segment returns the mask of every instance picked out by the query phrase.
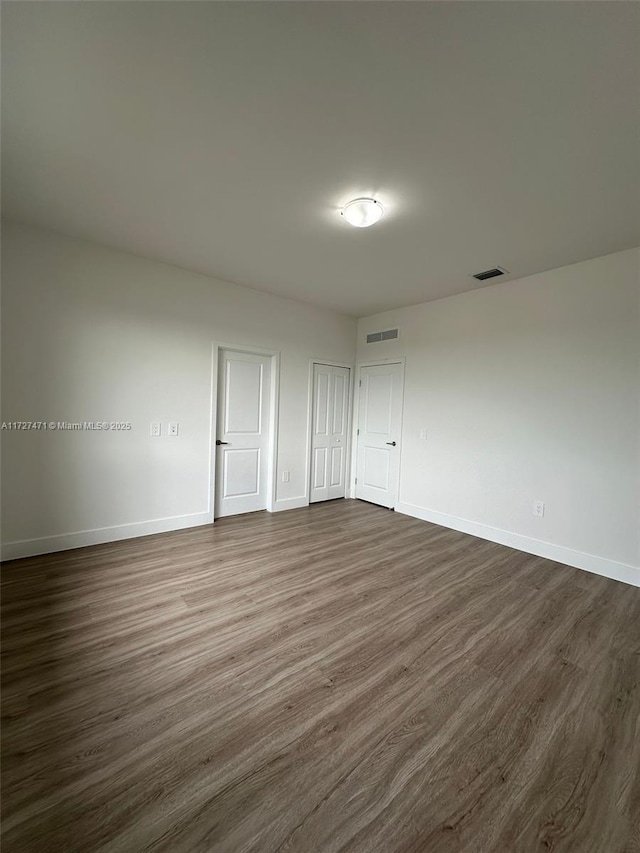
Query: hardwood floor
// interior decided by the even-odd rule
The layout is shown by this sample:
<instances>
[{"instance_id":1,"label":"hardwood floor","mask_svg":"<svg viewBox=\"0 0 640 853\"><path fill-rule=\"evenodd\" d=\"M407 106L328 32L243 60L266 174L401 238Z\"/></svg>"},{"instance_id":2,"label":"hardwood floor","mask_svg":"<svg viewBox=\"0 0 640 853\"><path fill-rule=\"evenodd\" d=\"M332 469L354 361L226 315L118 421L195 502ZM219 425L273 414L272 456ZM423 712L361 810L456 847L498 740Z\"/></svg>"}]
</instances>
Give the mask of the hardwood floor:
<instances>
[{"instance_id":1,"label":"hardwood floor","mask_svg":"<svg viewBox=\"0 0 640 853\"><path fill-rule=\"evenodd\" d=\"M3 853L139 851L242 851L492 853L567 851L574 853L629 853L640 850L640 590L356 501L338 501L284 513L228 518L206 527L6 563L3 568Z\"/></svg>"}]
</instances>

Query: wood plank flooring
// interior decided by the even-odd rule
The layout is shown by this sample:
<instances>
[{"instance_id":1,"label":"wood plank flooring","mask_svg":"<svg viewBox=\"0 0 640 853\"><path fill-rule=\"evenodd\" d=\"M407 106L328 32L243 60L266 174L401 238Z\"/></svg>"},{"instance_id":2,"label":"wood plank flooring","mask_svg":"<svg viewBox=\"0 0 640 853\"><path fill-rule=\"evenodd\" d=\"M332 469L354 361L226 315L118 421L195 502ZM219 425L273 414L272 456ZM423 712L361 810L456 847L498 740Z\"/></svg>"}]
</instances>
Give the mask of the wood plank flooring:
<instances>
[{"instance_id":1,"label":"wood plank flooring","mask_svg":"<svg viewBox=\"0 0 640 853\"><path fill-rule=\"evenodd\" d=\"M356 851L371 853L548 853L629 853L640 850L640 590L356 501L338 501L273 515L262 513L220 520L216 525L7 563L3 568L3 853L197 852Z\"/></svg>"}]
</instances>

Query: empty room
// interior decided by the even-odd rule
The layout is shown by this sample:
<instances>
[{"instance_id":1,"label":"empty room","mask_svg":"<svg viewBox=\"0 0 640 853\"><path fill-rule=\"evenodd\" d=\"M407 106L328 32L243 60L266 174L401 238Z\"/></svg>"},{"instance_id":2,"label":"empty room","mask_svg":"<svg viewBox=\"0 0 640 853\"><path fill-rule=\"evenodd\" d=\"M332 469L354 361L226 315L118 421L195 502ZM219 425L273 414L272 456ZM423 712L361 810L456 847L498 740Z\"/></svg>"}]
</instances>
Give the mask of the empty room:
<instances>
[{"instance_id":1,"label":"empty room","mask_svg":"<svg viewBox=\"0 0 640 853\"><path fill-rule=\"evenodd\" d=\"M640 848L640 4L633 2L262 0L77 0L3 0L1 7L2 208L1 615L2 641L2 843L4 853L630 853Z\"/></svg>"}]
</instances>

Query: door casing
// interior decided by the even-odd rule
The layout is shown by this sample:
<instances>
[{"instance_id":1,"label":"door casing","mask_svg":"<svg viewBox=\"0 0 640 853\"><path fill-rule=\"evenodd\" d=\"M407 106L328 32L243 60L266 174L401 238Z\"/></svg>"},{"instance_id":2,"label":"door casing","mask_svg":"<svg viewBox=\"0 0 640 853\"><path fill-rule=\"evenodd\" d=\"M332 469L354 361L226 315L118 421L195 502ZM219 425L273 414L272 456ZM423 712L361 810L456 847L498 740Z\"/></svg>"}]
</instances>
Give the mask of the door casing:
<instances>
[{"instance_id":1,"label":"door casing","mask_svg":"<svg viewBox=\"0 0 640 853\"><path fill-rule=\"evenodd\" d=\"M348 400L347 407L348 419L346 433L347 437L345 481L345 497L350 498L352 494L352 487L350 474L352 466L351 451L353 446L353 412L354 390L355 383L354 378L354 365L347 362L337 361L321 358L311 358L309 362L308 405L306 490L306 499L310 503L312 476L312 447L313 413L314 369L315 364L346 368L350 371Z\"/></svg>"},{"instance_id":2,"label":"door casing","mask_svg":"<svg viewBox=\"0 0 640 853\"><path fill-rule=\"evenodd\" d=\"M210 483L210 498L212 510L212 522L214 521L216 506L216 447L215 442L216 438L218 407L218 392L219 354L220 350L226 350L264 356L271 358L270 383L270 404L267 479L267 511L273 512L276 499L276 467L279 391L280 351L233 343L216 342L213 346L212 361L211 420L209 457Z\"/></svg>"},{"instance_id":3,"label":"door casing","mask_svg":"<svg viewBox=\"0 0 640 853\"><path fill-rule=\"evenodd\" d=\"M399 468L398 487L394 502L394 507L398 504L400 492L402 464L402 438L404 407L405 383L406 356L393 357L359 361L356 366L356 375L354 383L354 396L352 430L352 439L351 470L349 496L355 497L355 481L357 473L357 443L358 439L357 428L359 421L359 415L361 368L393 364L401 364L400 421L400 428L401 436L399 454Z\"/></svg>"}]
</instances>

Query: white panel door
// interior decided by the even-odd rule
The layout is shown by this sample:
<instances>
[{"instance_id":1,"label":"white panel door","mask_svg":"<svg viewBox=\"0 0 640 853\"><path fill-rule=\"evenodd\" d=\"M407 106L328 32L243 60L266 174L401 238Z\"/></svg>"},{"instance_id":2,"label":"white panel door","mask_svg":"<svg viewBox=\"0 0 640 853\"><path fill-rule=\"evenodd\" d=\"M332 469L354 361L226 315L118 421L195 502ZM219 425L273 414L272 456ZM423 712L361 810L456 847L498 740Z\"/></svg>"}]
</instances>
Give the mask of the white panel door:
<instances>
[{"instance_id":1,"label":"white panel door","mask_svg":"<svg viewBox=\"0 0 640 853\"><path fill-rule=\"evenodd\" d=\"M267 509L270 403L270 357L226 350L219 350L216 458L216 499L215 516L219 517Z\"/></svg>"},{"instance_id":2,"label":"white panel door","mask_svg":"<svg viewBox=\"0 0 640 853\"><path fill-rule=\"evenodd\" d=\"M360 368L360 374L355 497L390 508L394 507L398 497L400 450L400 438L402 411L403 370L401 362Z\"/></svg>"},{"instance_id":3,"label":"white panel door","mask_svg":"<svg viewBox=\"0 0 640 853\"><path fill-rule=\"evenodd\" d=\"M310 503L344 497L346 489L346 461L349 384L350 372L348 368L314 364L313 389Z\"/></svg>"}]
</instances>

